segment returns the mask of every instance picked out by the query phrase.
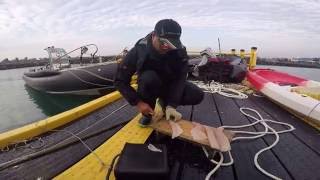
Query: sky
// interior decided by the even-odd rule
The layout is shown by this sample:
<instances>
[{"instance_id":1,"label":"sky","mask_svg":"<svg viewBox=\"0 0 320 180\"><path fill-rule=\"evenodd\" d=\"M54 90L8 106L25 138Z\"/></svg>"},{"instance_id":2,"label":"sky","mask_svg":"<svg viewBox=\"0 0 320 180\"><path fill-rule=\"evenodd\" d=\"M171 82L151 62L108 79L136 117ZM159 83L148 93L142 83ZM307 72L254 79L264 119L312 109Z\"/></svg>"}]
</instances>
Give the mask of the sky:
<instances>
[{"instance_id":1,"label":"sky","mask_svg":"<svg viewBox=\"0 0 320 180\"><path fill-rule=\"evenodd\" d=\"M229 51L233 48L249 50L253 46L258 47L258 56L265 57L320 57L320 0L209 0L96 0L92 1L86 0L0 0L0 61L5 58L46 57L47 53L43 49L49 46L61 47L69 51L85 44L93 43L99 46L99 55L108 55L119 54L124 47L132 48L136 41L152 31L157 21L161 19L168 18L176 20L182 26L182 33L181 40L188 50L201 50L210 46L214 51L218 50L218 37L221 41L221 47L223 51Z\"/></svg>"}]
</instances>

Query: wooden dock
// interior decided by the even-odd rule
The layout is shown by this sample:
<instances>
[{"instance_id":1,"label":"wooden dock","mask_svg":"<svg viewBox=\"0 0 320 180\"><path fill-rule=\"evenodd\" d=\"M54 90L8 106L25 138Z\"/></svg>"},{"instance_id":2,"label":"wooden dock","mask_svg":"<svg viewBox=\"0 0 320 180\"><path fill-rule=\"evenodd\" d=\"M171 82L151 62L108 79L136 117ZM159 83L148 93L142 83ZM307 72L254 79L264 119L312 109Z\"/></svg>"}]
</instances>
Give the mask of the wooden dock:
<instances>
[{"instance_id":1,"label":"wooden dock","mask_svg":"<svg viewBox=\"0 0 320 180\"><path fill-rule=\"evenodd\" d=\"M200 123L217 127L223 125L238 125L252 123L253 121L240 113L239 107L249 107L258 110L263 117L274 120L289 123L297 129L292 132L286 133L280 135L280 141L273 149L262 154L259 160L260 165L269 172L283 179L320 179L320 173L319 169L320 165L320 132L281 108L264 97L259 97L251 96L247 99L241 100L236 100L228 98L215 94L206 94L204 101L200 104L192 107L183 107L179 109L183 114L184 118L194 120ZM214 174L213 179L233 179L237 180L258 179L270 179L254 168L254 155L261 149L273 143L275 136L266 136L255 140L246 140L235 142L231 144L234 161L234 165L227 167L222 167ZM178 157L171 161L172 169L170 179L192 180L193 179L204 179L207 173L214 167L203 154L199 147L183 142L168 142L169 146L177 148L171 149L173 154ZM244 129L250 131L263 131L262 126L257 126ZM285 128L278 125L274 126L277 131Z\"/></svg>"},{"instance_id":2,"label":"wooden dock","mask_svg":"<svg viewBox=\"0 0 320 180\"><path fill-rule=\"evenodd\" d=\"M239 125L251 123L253 121L241 114L239 110L240 107L248 107L253 108L260 112L263 117L283 122L289 123L297 129L292 132L280 135L280 141L273 149L262 154L259 160L260 165L269 172L283 179L320 179L320 132L281 108L264 97L259 97L251 96L247 99L239 100L228 98L215 94L206 94L205 98L201 104L194 106L183 106L178 109L183 114L183 118L187 119L211 126L218 127L222 125ZM65 170L88 154L88 150L81 143L75 142L54 152L23 162L0 171L0 179L35 179L39 177L46 179L54 177ZM204 179L207 173L213 169L214 165L207 159L199 146L176 139L172 140L167 136L158 134L154 132L149 138L146 143L162 143L167 145L169 155L170 179L187 180ZM92 128L89 132L100 129L101 133L94 134L84 140L91 148L95 149L115 133L130 119L134 117L137 113L136 109L128 105L124 106L127 102L122 99L115 102L70 124L60 129L68 130L75 133L87 127L91 124L108 116L103 123ZM274 140L274 136L266 136L261 139L237 141L231 144L234 161L233 165L226 167L222 167L213 175L213 179L233 179L238 180L259 179L269 179L255 168L254 163L254 155L261 149L271 144ZM17 149L6 152L0 152L0 164L24 154L38 151L33 149ZM70 135L56 132L42 135L45 144L44 148L63 140ZM262 127L258 125L257 126L244 129L251 131L261 131ZM273 126L276 130L284 129L284 127L278 126ZM103 131L102 127L110 127L110 131ZM40 142L29 142L35 145ZM124 124L115 126L119 122ZM123 106L119 111L114 111ZM107 115L114 112L111 116Z\"/></svg>"}]
</instances>

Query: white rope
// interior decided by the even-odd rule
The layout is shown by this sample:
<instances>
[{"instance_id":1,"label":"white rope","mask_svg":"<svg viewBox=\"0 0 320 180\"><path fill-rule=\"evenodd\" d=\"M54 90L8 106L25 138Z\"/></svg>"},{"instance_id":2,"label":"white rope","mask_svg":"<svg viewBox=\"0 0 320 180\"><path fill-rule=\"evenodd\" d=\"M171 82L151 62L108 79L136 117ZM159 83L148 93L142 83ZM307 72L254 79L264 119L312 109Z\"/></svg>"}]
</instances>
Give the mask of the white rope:
<instances>
[{"instance_id":1,"label":"white rope","mask_svg":"<svg viewBox=\"0 0 320 180\"><path fill-rule=\"evenodd\" d=\"M87 84L98 86L103 87L110 87L110 85L100 84L94 83L84 80L80 77L74 73L70 70L66 71L68 72L75 77L81 81Z\"/></svg>"},{"instance_id":2,"label":"white rope","mask_svg":"<svg viewBox=\"0 0 320 180\"><path fill-rule=\"evenodd\" d=\"M205 180L209 180L212 175L217 171L222 164L224 159L224 158L221 152L219 152L220 156L220 160L219 161L215 167L215 168L210 171L205 178Z\"/></svg>"},{"instance_id":3,"label":"white rope","mask_svg":"<svg viewBox=\"0 0 320 180\"><path fill-rule=\"evenodd\" d=\"M260 154L274 147L279 141L279 134L284 133L286 133L294 130L295 128L291 125L287 123L280 122L268 119L264 119L260 114L259 112L251 108L247 108L243 107L241 109L240 107L240 112L246 116L254 120L255 120L255 122L248 124L244 125L232 126L222 126L223 128L228 129L232 129L243 128L256 125L256 124L260 124L264 126L264 131L260 132L242 131L231 131L237 134L241 134L254 135L256 136L233 137L232 141L244 139L254 139L262 137L271 134L275 136L275 141L270 145L269 146L262 149L257 152L254 157L254 163L256 168L265 175L273 179L279 180L282 179L268 172L260 166L259 162L258 161ZM228 151L229 156L230 158L230 162L224 163L223 160L220 164L221 159L223 159L223 154L220 152L219 154L221 157L219 162L215 161L212 159L209 160L213 163L217 165L216 166L212 171L207 174L206 180L209 179L212 174L218 169L217 167L223 166L227 166L232 165L234 161L233 160L232 155L230 151ZM275 124L278 124L283 125L288 127L289 128L281 131L277 131L269 125L268 126L267 122ZM207 158L209 158L209 156L207 151L204 147L202 148ZM249 111L255 113L258 117L258 118L246 112L244 111Z\"/></svg>"},{"instance_id":4,"label":"white rope","mask_svg":"<svg viewBox=\"0 0 320 180\"><path fill-rule=\"evenodd\" d=\"M92 75L103 80L113 83L113 80L111 79L105 78L97 74L84 69L74 69L72 70L78 71L82 71Z\"/></svg>"},{"instance_id":5,"label":"white rope","mask_svg":"<svg viewBox=\"0 0 320 180\"><path fill-rule=\"evenodd\" d=\"M43 127L43 132L53 131L53 132L57 131L57 132L61 131L62 132L66 132L77 138L91 153L93 153L100 163L101 163L102 167L108 166L102 160L78 135L84 132L90 128L106 119L123 108L129 104L127 103L126 103L115 110L109 113L108 115L97 121L96 121L84 129L79 132L75 133L65 130L51 130L47 129L48 123L48 117L45 121L45 125L40 127ZM46 151L46 149L42 149L42 150L29 154L21 156L18 157L18 158L2 163L0 163L0 171L4 168L6 168L10 166L12 164L20 161L29 159L33 157L38 153L42 151ZM60 144L67 141L67 140L71 138L67 138L50 147L51 148L59 146L59 144ZM8 146L7 148L6 148L1 151L5 152L10 150ZM39 148L44 147L42 146ZM40 122L39 120L38 124ZM37 139L40 140L40 138ZM36 148L38 148L39 147L35 147Z\"/></svg>"},{"instance_id":6,"label":"white rope","mask_svg":"<svg viewBox=\"0 0 320 180\"><path fill-rule=\"evenodd\" d=\"M15 141L2 148L1 147L1 152L7 152L11 150L24 149L28 148L33 149L38 149L42 148L45 144L44 140L40 137L32 137L32 138L19 141ZM33 141L38 141L40 145L38 145L36 146L31 144L31 142L35 142Z\"/></svg>"},{"instance_id":7,"label":"white rope","mask_svg":"<svg viewBox=\"0 0 320 180\"><path fill-rule=\"evenodd\" d=\"M248 124L244 125L232 126L222 126L223 128L228 129L235 129L248 127L253 126L257 124L261 124L264 128L264 131L260 132L240 131L231 131L237 134L254 135L252 136L233 137L232 141L239 140L252 139L256 139L270 134L275 135L275 141L269 146L260 150L255 154L254 159L255 167L264 174L269 177L273 179L279 180L280 178L270 173L265 170L260 166L258 161L259 155L268 150L274 147L279 141L279 134L289 132L295 129L292 125L286 123L274 121L269 119L265 119L261 116L259 112L253 109L249 108L240 108L240 112L246 116L250 118L255 120L255 122ZM206 92L211 93L217 93L226 97L241 99L245 99L249 97L248 96L234 89L225 87L221 84L217 82L212 81L206 84L201 81L191 81ZM208 180L220 166L228 166L232 165L234 161L232 156L231 151L227 151L231 162L223 162L223 153L219 152L220 157L220 161L218 162L212 159L209 160L213 163L217 166L211 171L210 171L206 177L206 180ZM267 122L277 124L283 125L288 127L288 129L280 131L277 131L267 124ZM207 158L209 158L209 155L206 149L203 146L203 150ZM244 110L250 111L256 114L258 118L251 115Z\"/></svg>"},{"instance_id":8,"label":"white rope","mask_svg":"<svg viewBox=\"0 0 320 180\"><path fill-rule=\"evenodd\" d=\"M78 136L72 132L67 130L51 130L49 131L58 132L65 132L78 139L84 146L86 148L94 155L101 165L102 167L106 167L107 166L103 161L90 147Z\"/></svg>"},{"instance_id":9,"label":"white rope","mask_svg":"<svg viewBox=\"0 0 320 180\"><path fill-rule=\"evenodd\" d=\"M310 114L311 116L311 114L317 107L318 106L320 105L320 100L319 103L316 104L310 111L307 116L307 118L311 118Z\"/></svg>"},{"instance_id":10,"label":"white rope","mask_svg":"<svg viewBox=\"0 0 320 180\"><path fill-rule=\"evenodd\" d=\"M251 94L256 97L263 97L265 96L255 93Z\"/></svg>"},{"instance_id":11,"label":"white rope","mask_svg":"<svg viewBox=\"0 0 320 180\"><path fill-rule=\"evenodd\" d=\"M221 166L229 166L233 164L234 162L234 160L231 154L231 151L228 151L228 153L230 160L229 162L223 162L222 161ZM205 147L202 146L202 150L203 150L207 158L209 158L209 154L207 150L206 151ZM210 161L217 165L218 164L220 163L214 160L215 159L210 159ZM223 156L224 155L220 152L221 154L218 155L222 156L221 155Z\"/></svg>"},{"instance_id":12,"label":"white rope","mask_svg":"<svg viewBox=\"0 0 320 180\"><path fill-rule=\"evenodd\" d=\"M224 96L227 97L241 99L245 99L249 97L245 94L241 92L234 89L225 87L223 84L216 82L212 81L208 83L207 84L201 81L189 81L191 82L198 86L200 88L204 90L204 92L212 93L216 93Z\"/></svg>"}]
</instances>

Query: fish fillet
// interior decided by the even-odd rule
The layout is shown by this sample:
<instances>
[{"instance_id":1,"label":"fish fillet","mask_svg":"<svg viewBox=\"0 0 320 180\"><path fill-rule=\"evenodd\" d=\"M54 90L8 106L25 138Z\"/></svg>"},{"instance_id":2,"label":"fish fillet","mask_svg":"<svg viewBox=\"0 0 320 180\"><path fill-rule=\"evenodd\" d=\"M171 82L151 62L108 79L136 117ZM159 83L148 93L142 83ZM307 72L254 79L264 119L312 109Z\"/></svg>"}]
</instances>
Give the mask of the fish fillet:
<instances>
[{"instance_id":1,"label":"fish fillet","mask_svg":"<svg viewBox=\"0 0 320 180\"><path fill-rule=\"evenodd\" d=\"M231 150L231 148L230 143L228 139L224 133L224 128L220 127L217 128L216 127L214 131L216 139L217 140L220 147L220 151L225 152Z\"/></svg>"},{"instance_id":2,"label":"fish fillet","mask_svg":"<svg viewBox=\"0 0 320 180\"><path fill-rule=\"evenodd\" d=\"M195 122L193 122L194 127L191 130L191 134L193 139L197 141L206 140L207 138L206 132L204 127L200 124Z\"/></svg>"},{"instance_id":3,"label":"fish fillet","mask_svg":"<svg viewBox=\"0 0 320 180\"><path fill-rule=\"evenodd\" d=\"M169 119L169 123L171 127L172 131L172 139L176 138L177 137L183 133L183 131L179 124L170 120Z\"/></svg>"},{"instance_id":4,"label":"fish fillet","mask_svg":"<svg viewBox=\"0 0 320 180\"><path fill-rule=\"evenodd\" d=\"M216 129L208 126L204 126L205 128L209 143L211 148L219 150L221 149L216 137L215 134L214 129Z\"/></svg>"}]
</instances>

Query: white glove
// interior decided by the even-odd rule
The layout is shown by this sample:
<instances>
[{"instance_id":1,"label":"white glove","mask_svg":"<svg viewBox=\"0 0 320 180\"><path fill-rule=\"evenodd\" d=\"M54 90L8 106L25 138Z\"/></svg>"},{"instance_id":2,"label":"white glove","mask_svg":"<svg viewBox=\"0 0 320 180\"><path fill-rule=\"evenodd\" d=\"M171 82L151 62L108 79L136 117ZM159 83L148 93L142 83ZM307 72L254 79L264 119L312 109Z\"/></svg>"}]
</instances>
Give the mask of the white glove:
<instances>
[{"instance_id":1,"label":"white glove","mask_svg":"<svg viewBox=\"0 0 320 180\"><path fill-rule=\"evenodd\" d=\"M182 118L182 114L177 111L176 110L176 109L170 106L167 106L166 109L165 114L166 112L166 120L171 120L176 121L181 119Z\"/></svg>"},{"instance_id":2,"label":"white glove","mask_svg":"<svg viewBox=\"0 0 320 180\"><path fill-rule=\"evenodd\" d=\"M155 106L154 113L154 114L152 118L155 122L159 121L160 120L164 117L164 112L162 108L158 102L157 102Z\"/></svg>"}]
</instances>

